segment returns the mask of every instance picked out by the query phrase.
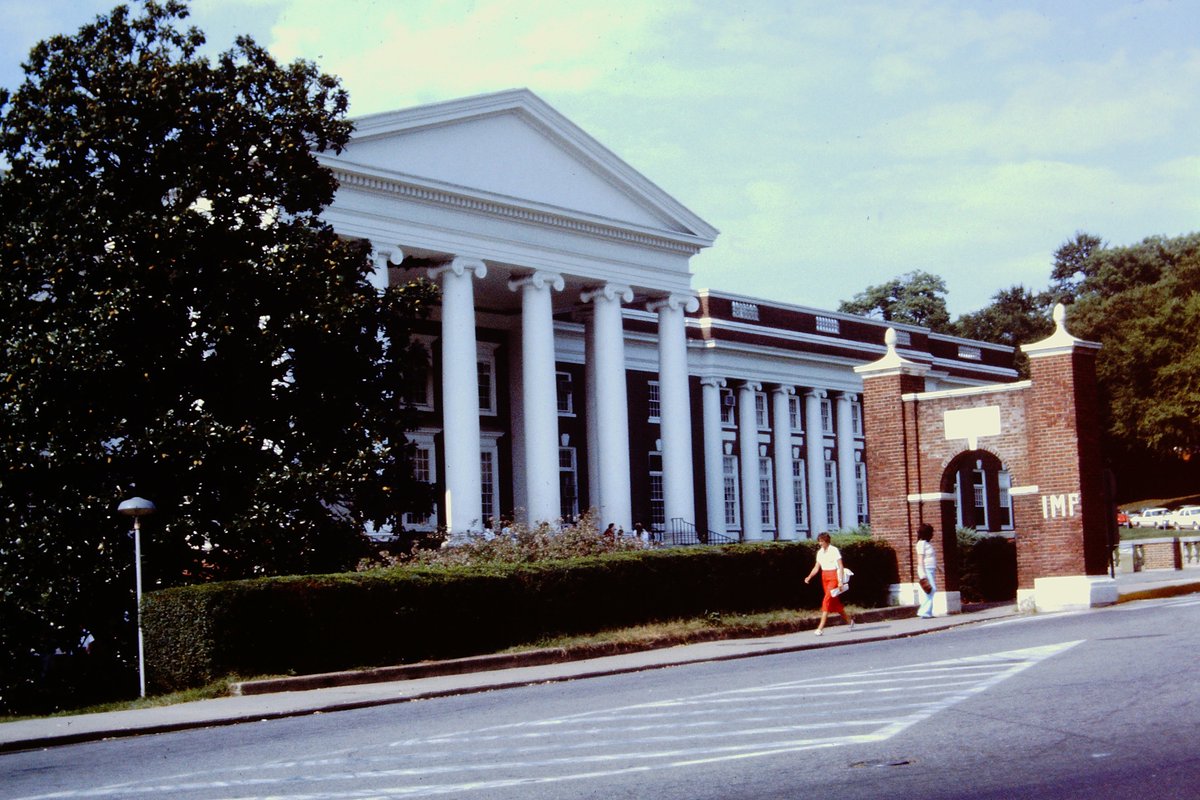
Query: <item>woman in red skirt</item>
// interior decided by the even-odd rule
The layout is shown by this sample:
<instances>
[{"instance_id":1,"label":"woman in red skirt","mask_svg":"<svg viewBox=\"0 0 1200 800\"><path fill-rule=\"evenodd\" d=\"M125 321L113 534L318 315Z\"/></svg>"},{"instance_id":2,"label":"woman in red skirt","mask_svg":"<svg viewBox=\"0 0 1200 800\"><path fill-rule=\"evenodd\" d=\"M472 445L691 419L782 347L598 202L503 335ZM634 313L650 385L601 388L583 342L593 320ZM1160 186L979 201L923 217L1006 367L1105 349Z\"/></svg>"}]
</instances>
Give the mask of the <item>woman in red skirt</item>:
<instances>
[{"instance_id":1,"label":"woman in red skirt","mask_svg":"<svg viewBox=\"0 0 1200 800\"><path fill-rule=\"evenodd\" d=\"M806 585L820 571L825 595L821 606L822 614L815 635L821 636L830 612L839 613L852 631L854 627L854 621L845 609L841 601L832 593L845 583L845 570L839 549L831 544L831 539L829 533L820 533L817 540L819 547L813 569L805 579Z\"/></svg>"}]
</instances>

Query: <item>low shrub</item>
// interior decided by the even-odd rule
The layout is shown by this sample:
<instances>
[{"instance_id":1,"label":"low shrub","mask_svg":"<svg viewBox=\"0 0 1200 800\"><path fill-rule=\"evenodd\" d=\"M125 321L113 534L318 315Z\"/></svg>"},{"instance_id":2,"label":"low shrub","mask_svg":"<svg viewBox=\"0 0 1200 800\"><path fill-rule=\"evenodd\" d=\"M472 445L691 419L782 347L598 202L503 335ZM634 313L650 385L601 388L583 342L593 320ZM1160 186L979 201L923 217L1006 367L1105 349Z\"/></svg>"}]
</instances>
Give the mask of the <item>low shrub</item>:
<instances>
[{"instance_id":1,"label":"low shrub","mask_svg":"<svg viewBox=\"0 0 1200 800\"><path fill-rule=\"evenodd\" d=\"M1017 586L1017 562L1015 544L1012 539L1004 536L980 535L971 529L959 528L957 534L959 569L959 588L963 602L996 602L1015 599Z\"/></svg>"},{"instance_id":2,"label":"low shrub","mask_svg":"<svg viewBox=\"0 0 1200 800\"><path fill-rule=\"evenodd\" d=\"M347 574L270 578L173 588L146 595L143 619L147 642L148 676L156 691L173 691L199 686L230 674L301 674L485 653L555 635L593 632L609 628L719 613L746 613L785 608L814 608L820 605L820 586L801 582L814 562L815 542L796 542L630 551L566 560L438 566L412 565ZM855 573L848 601L861 606L884 606L895 569L895 555L885 544L869 539L836 537L846 563Z\"/></svg>"}]
</instances>

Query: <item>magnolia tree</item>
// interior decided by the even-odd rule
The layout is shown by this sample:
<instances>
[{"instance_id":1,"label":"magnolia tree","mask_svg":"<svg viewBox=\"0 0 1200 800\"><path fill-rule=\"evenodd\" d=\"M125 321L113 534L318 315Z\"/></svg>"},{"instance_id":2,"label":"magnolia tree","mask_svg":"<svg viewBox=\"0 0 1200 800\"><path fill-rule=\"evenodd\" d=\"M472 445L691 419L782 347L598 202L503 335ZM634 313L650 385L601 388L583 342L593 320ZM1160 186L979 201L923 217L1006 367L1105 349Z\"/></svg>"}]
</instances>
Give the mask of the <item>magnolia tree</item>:
<instances>
[{"instance_id":1,"label":"magnolia tree","mask_svg":"<svg viewBox=\"0 0 1200 800\"><path fill-rule=\"evenodd\" d=\"M315 153L341 150L348 141L347 97L338 82L305 61L282 65L247 37L216 58L202 57L203 34L180 26L188 8L175 0L118 8L76 32L37 44L24 64L25 82L0 94L0 303L0 658L4 705L48 667L47 654L69 642L81 624L119 646L132 614L133 560L128 521L114 515L118 501L134 493L155 501L159 511L142 525L147 587L197 579L347 568L362 555L364 525L397 525L403 512L428 508L430 487L413 483L400 389L425 370L426 354L409 336L432 296L427 285L372 289L368 245L341 240L320 216L337 186Z\"/></svg>"}]
</instances>

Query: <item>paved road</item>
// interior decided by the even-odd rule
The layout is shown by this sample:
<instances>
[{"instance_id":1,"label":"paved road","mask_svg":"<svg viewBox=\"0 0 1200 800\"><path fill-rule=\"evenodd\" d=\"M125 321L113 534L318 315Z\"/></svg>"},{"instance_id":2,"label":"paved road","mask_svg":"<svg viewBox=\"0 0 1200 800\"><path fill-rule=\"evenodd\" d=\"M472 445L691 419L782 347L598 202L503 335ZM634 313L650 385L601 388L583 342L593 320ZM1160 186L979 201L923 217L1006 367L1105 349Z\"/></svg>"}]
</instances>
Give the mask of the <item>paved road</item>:
<instances>
[{"instance_id":1,"label":"paved road","mask_svg":"<svg viewBox=\"0 0 1200 800\"><path fill-rule=\"evenodd\" d=\"M524 798L743 798L824 797L1019 798L1194 798L1200 775L1194 740L1198 714L1188 675L1200 643L1200 597L1187 596L1083 613L1011 618L908 639L598 678L254 724L0 755L0 798L390 798L429 797Z\"/></svg>"}]
</instances>

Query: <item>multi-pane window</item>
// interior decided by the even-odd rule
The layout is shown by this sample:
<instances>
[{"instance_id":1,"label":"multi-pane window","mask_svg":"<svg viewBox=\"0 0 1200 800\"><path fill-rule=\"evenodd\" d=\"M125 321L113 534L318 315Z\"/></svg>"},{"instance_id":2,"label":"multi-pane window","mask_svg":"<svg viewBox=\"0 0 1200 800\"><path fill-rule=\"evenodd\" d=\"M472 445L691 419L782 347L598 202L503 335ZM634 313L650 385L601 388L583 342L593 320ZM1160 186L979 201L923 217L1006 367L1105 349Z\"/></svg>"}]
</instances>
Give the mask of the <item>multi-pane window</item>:
<instances>
[{"instance_id":1,"label":"multi-pane window","mask_svg":"<svg viewBox=\"0 0 1200 800\"><path fill-rule=\"evenodd\" d=\"M765 393L760 392L756 392L754 397L755 405L756 424L759 430L765 430L769 429L767 406L767 397Z\"/></svg>"},{"instance_id":2,"label":"multi-pane window","mask_svg":"<svg viewBox=\"0 0 1200 800\"><path fill-rule=\"evenodd\" d=\"M649 485L650 491L650 520L651 530L655 532L663 532L666 527L662 464L661 453L650 453Z\"/></svg>"},{"instance_id":3,"label":"multi-pane window","mask_svg":"<svg viewBox=\"0 0 1200 800\"><path fill-rule=\"evenodd\" d=\"M863 429L862 406L860 402L856 401L851 401L851 418L852 432L854 436L863 436Z\"/></svg>"},{"instance_id":4,"label":"multi-pane window","mask_svg":"<svg viewBox=\"0 0 1200 800\"><path fill-rule=\"evenodd\" d=\"M567 372L556 372L556 379L558 411L561 415L574 415L573 400L573 392L572 375Z\"/></svg>"},{"instance_id":5,"label":"multi-pane window","mask_svg":"<svg viewBox=\"0 0 1200 800\"><path fill-rule=\"evenodd\" d=\"M759 486L760 516L762 525L769 528L773 526L773 511L774 507L772 477L772 462L770 458L759 458Z\"/></svg>"},{"instance_id":6,"label":"multi-pane window","mask_svg":"<svg viewBox=\"0 0 1200 800\"><path fill-rule=\"evenodd\" d=\"M648 384L648 398L649 406L648 417L650 422L659 422L661 418L660 384L656 381L650 381Z\"/></svg>"},{"instance_id":7,"label":"multi-pane window","mask_svg":"<svg viewBox=\"0 0 1200 800\"><path fill-rule=\"evenodd\" d=\"M477 361L479 406L481 412L487 414L496 414L495 379L494 360L488 357Z\"/></svg>"},{"instance_id":8,"label":"multi-pane window","mask_svg":"<svg viewBox=\"0 0 1200 800\"><path fill-rule=\"evenodd\" d=\"M804 529L808 528L806 505L806 471L804 459L792 459L792 474L796 520L799 528Z\"/></svg>"},{"instance_id":9,"label":"multi-pane window","mask_svg":"<svg viewBox=\"0 0 1200 800\"><path fill-rule=\"evenodd\" d=\"M432 386L429 367L426 363L412 365L411 369L406 373L402 390L402 402L409 407L425 410L432 410Z\"/></svg>"},{"instance_id":10,"label":"multi-pane window","mask_svg":"<svg viewBox=\"0 0 1200 800\"><path fill-rule=\"evenodd\" d=\"M832 529L840 527L838 519L838 486L835 462L825 460L824 465L824 472L826 492L826 517L828 526Z\"/></svg>"},{"instance_id":11,"label":"multi-pane window","mask_svg":"<svg viewBox=\"0 0 1200 800\"><path fill-rule=\"evenodd\" d=\"M820 400L821 421L823 433L829 434L834 433L832 407L832 400L825 398Z\"/></svg>"},{"instance_id":12,"label":"multi-pane window","mask_svg":"<svg viewBox=\"0 0 1200 800\"><path fill-rule=\"evenodd\" d=\"M721 415L721 422L724 427L732 427L736 425L736 419L735 415L736 401L734 393L731 389L720 389Z\"/></svg>"},{"instance_id":13,"label":"multi-pane window","mask_svg":"<svg viewBox=\"0 0 1200 800\"><path fill-rule=\"evenodd\" d=\"M565 520L574 520L579 513L576 449L572 447L559 447L560 505L561 517Z\"/></svg>"},{"instance_id":14,"label":"multi-pane window","mask_svg":"<svg viewBox=\"0 0 1200 800\"><path fill-rule=\"evenodd\" d=\"M740 529L740 506L738 472L738 458L733 455L724 455L723 460L723 474L725 523L728 529Z\"/></svg>"},{"instance_id":15,"label":"multi-pane window","mask_svg":"<svg viewBox=\"0 0 1200 800\"><path fill-rule=\"evenodd\" d=\"M414 434L410 437L414 443L412 454L412 472L414 480L423 483L434 483L436 479L435 451L432 436L425 434ZM405 528L416 530L430 530L437 526L436 510L432 513L404 513L402 524Z\"/></svg>"},{"instance_id":16,"label":"multi-pane window","mask_svg":"<svg viewBox=\"0 0 1200 800\"><path fill-rule=\"evenodd\" d=\"M972 475L972 490L975 509L975 525L978 530L988 530L988 519L987 515L988 507L985 486L985 478L983 470L973 470Z\"/></svg>"},{"instance_id":17,"label":"multi-pane window","mask_svg":"<svg viewBox=\"0 0 1200 800\"><path fill-rule=\"evenodd\" d=\"M802 398L793 395L788 397L788 405L789 421L790 427L793 432L801 432L803 428L803 416Z\"/></svg>"},{"instance_id":18,"label":"multi-pane window","mask_svg":"<svg viewBox=\"0 0 1200 800\"><path fill-rule=\"evenodd\" d=\"M856 505L856 511L859 524L866 523L868 518L866 464L860 461L855 463Z\"/></svg>"},{"instance_id":19,"label":"multi-pane window","mask_svg":"<svg viewBox=\"0 0 1200 800\"><path fill-rule=\"evenodd\" d=\"M1011 530L1013 526L1012 501L1011 496L1011 474L1005 470L997 473L999 495L998 497L1000 521L1000 528L1007 530Z\"/></svg>"},{"instance_id":20,"label":"multi-pane window","mask_svg":"<svg viewBox=\"0 0 1200 800\"><path fill-rule=\"evenodd\" d=\"M481 512L484 525L490 528L495 524L496 507L495 503L496 489L495 471L496 453L490 449L483 449L481 453Z\"/></svg>"}]
</instances>

